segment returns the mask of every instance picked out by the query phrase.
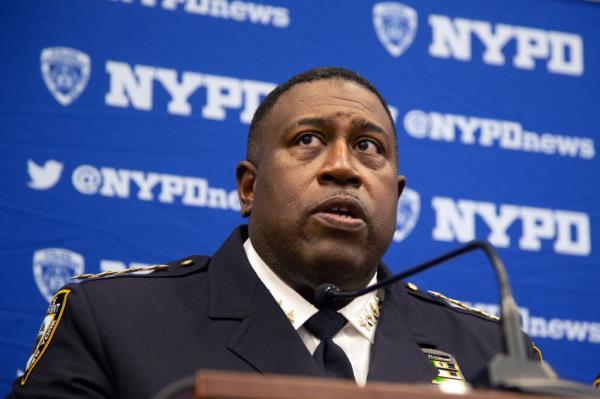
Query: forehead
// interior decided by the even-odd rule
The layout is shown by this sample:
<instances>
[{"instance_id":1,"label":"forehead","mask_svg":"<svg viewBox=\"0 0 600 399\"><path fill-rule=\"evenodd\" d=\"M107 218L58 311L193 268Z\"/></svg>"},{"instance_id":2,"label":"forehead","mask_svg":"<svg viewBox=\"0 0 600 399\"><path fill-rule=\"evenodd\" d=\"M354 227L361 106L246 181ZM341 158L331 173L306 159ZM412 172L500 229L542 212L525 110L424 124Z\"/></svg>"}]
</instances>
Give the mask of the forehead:
<instances>
[{"instance_id":1,"label":"forehead","mask_svg":"<svg viewBox=\"0 0 600 399\"><path fill-rule=\"evenodd\" d=\"M380 126L389 134L394 135L389 117L382 103L376 95L364 87L353 82L339 79L328 79L298 84L294 86L280 97L271 110L266 121L271 128L285 128L302 118L311 117L327 116L346 117L350 119L361 119L373 122Z\"/></svg>"}]
</instances>

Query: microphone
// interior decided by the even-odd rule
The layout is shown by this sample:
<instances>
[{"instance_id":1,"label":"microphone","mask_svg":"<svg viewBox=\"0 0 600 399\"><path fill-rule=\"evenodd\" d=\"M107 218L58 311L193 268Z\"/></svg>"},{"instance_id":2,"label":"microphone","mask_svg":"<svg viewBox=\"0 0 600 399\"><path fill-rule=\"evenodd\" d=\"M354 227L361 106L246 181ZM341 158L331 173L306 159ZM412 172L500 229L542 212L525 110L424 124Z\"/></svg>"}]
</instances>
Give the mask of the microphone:
<instances>
[{"instance_id":1,"label":"microphone","mask_svg":"<svg viewBox=\"0 0 600 399\"><path fill-rule=\"evenodd\" d=\"M476 250L482 250L494 268L498 281L500 294L501 324L506 353L500 353L494 356L488 366L488 371L492 388L515 390L532 393L573 396L600 397L600 391L583 384L559 379L556 374L549 365L527 357L527 351L523 334L520 328L519 310L513 296L507 273L503 264L492 245L485 241L476 240L454 250L418 265L396 275L360 290L348 292L341 291L336 285L329 283L320 285L315 291L315 303L317 307L332 307L341 299L355 298L389 285L443 263L451 259Z\"/></svg>"}]
</instances>

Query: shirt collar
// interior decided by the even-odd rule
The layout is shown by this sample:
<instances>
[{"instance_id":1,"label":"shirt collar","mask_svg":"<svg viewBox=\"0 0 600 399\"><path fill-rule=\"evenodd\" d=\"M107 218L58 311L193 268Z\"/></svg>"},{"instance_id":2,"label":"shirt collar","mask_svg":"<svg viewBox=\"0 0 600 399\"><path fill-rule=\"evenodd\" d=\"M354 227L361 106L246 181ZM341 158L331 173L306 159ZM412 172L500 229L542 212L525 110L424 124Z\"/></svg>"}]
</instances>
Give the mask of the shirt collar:
<instances>
[{"instance_id":1,"label":"shirt collar","mask_svg":"<svg viewBox=\"0 0 600 399\"><path fill-rule=\"evenodd\" d=\"M243 246L250 264L259 278L282 309L297 331L306 321L319 311L314 305L307 301L272 271L255 250L248 237ZM375 326L379 315L379 306L382 298L380 292L373 292L354 299L339 311L355 329L373 343ZM368 284L369 286L377 282L376 274Z\"/></svg>"}]
</instances>

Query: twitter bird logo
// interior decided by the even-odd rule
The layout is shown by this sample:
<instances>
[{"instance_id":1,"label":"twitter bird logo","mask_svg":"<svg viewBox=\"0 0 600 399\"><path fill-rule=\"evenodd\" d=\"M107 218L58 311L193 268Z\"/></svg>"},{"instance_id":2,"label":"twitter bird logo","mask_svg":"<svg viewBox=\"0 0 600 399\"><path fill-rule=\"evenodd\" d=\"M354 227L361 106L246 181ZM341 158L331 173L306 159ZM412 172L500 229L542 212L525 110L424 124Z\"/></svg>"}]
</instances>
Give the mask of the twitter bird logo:
<instances>
[{"instance_id":1,"label":"twitter bird logo","mask_svg":"<svg viewBox=\"0 0 600 399\"><path fill-rule=\"evenodd\" d=\"M30 159L27 162L30 179L28 185L30 188L38 190L46 190L51 188L56 185L61 176L63 168L63 164L55 160L47 160L44 165L40 166Z\"/></svg>"}]
</instances>

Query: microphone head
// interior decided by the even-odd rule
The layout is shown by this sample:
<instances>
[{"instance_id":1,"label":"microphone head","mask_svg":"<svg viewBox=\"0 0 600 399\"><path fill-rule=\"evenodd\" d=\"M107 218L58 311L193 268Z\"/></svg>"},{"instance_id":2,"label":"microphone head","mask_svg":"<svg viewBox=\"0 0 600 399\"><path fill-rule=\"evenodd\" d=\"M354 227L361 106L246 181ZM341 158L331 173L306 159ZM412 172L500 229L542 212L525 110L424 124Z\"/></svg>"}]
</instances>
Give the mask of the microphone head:
<instances>
[{"instance_id":1,"label":"microphone head","mask_svg":"<svg viewBox=\"0 0 600 399\"><path fill-rule=\"evenodd\" d=\"M335 285L330 283L326 283L319 286L315 291L315 303L316 307L320 309L335 308L336 304L337 294L342 291Z\"/></svg>"}]
</instances>

